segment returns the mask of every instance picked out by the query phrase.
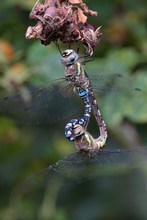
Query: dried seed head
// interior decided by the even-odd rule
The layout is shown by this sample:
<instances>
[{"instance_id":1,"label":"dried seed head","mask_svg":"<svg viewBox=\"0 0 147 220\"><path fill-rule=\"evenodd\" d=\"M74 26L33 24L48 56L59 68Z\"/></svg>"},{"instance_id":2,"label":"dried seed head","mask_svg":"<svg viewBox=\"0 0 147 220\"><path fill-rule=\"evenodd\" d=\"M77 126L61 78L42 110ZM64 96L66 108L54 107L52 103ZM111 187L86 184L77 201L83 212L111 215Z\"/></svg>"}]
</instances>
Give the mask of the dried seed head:
<instances>
[{"instance_id":1,"label":"dried seed head","mask_svg":"<svg viewBox=\"0 0 147 220\"><path fill-rule=\"evenodd\" d=\"M93 49L98 45L99 41L100 31L100 27L96 29L88 23L87 15L96 16L98 12L90 11L87 5L82 2L82 0L45 0L44 4L41 4L38 0L35 4L30 14L30 18L38 21L34 27L28 27L26 34L27 39L37 38L41 40L42 44L47 45L54 41L60 40L65 43L70 43L74 42L83 43L87 47L89 51L93 52Z\"/></svg>"}]
</instances>

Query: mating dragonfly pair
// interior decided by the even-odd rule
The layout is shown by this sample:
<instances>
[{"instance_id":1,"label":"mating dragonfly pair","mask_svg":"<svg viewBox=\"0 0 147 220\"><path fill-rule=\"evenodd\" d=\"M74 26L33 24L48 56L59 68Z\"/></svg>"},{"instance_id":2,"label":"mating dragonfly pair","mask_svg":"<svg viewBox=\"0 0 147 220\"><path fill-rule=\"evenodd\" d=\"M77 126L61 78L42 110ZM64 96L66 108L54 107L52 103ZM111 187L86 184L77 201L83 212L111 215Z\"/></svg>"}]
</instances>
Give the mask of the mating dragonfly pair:
<instances>
[{"instance_id":1,"label":"mating dragonfly pair","mask_svg":"<svg viewBox=\"0 0 147 220\"><path fill-rule=\"evenodd\" d=\"M65 135L70 141L74 141L75 145L78 150L91 151L97 150L105 145L107 137L107 132L105 123L102 117L93 91L92 84L88 76L85 72L82 65L78 62L79 57L77 53L74 51L70 49L68 49L63 52L61 61L65 67L65 75L66 79L73 90L82 100L84 104L84 115L82 118L76 119L72 119L65 127ZM89 121L92 109L93 109L93 112L98 124L100 132L100 136L96 139L95 139L86 131Z\"/></svg>"},{"instance_id":2,"label":"mating dragonfly pair","mask_svg":"<svg viewBox=\"0 0 147 220\"><path fill-rule=\"evenodd\" d=\"M36 122L37 124L44 123L51 123L61 118L69 117L79 109L80 104L77 105L77 100L79 99L75 95L72 90L74 90L83 101L84 105L84 115L80 121L71 121L77 125L77 123L82 123L81 125L86 131L91 113L92 109L100 130L100 136L97 141L98 145L103 146L107 138L107 134L106 127L99 110L95 97L95 95L105 95L105 102L109 101L118 111L116 112L120 112L119 107L115 105L121 103L121 110L127 107L121 98L121 96L116 96L121 92L123 97L124 93L128 98L130 93L136 94L132 97L138 96L139 92L141 97L141 92L135 88L131 88L130 81L123 76L119 74L108 74L98 75L98 70L92 72L96 73L90 75L90 81L88 76L85 72L82 65L85 60L80 63L79 61L81 57L76 53L72 50L66 50L62 55L62 62L65 67L65 75L66 79L60 79L50 83L44 84L43 87L38 88L34 88L34 86L29 86L13 95L7 96L0 96L0 112L6 113L12 117L17 118L22 122L28 123L32 123ZM75 140L72 134L73 128L71 122L65 129L66 137L70 140ZM105 111L108 113L104 116L110 115L110 110L112 113L112 109L109 108L107 102L105 105ZM131 105L130 102L132 96L130 96L129 104ZM118 100L116 101L112 103L112 100ZM78 124L78 130L81 128ZM128 87L125 85L128 84Z\"/></svg>"},{"instance_id":3,"label":"mating dragonfly pair","mask_svg":"<svg viewBox=\"0 0 147 220\"><path fill-rule=\"evenodd\" d=\"M55 84L51 84L45 88L41 88L34 90L30 93L32 97L26 100L22 101L20 93L13 96L7 96L3 97L0 101L0 110L4 112L12 113L14 112L10 112L10 107L15 104L19 107L14 109L18 114L16 115L24 116L25 119L31 119L33 115L37 116L37 110L36 105L40 100L44 100L42 94L46 97L44 104L39 105L39 110L44 107L48 117L46 120L48 123L50 118L54 117L55 113L50 115L50 109L47 109L49 105L51 109L53 105L51 95L54 94L55 101L59 100L62 95L65 102L70 100L69 91L69 87L81 98L84 104L84 115L78 118L70 120L65 127L65 135L70 141L74 141L75 145L78 150L78 152L74 154L70 155L63 160L48 168L42 171L38 174L28 179L28 180L44 182L49 182L52 176L56 174L63 177L63 176L68 178L71 174L70 170L75 172L79 175L75 175L78 179L83 177L87 178L92 175L93 176L95 172L90 169L93 167L97 167L101 164L113 165L119 162L124 162L127 158L127 151L113 150L109 150L109 151L101 149L105 144L107 139L107 131L106 126L101 114L96 100L91 81L88 76L85 72L82 65L79 61L80 58L76 52L70 49L63 51L61 60L65 68L65 76L68 86L65 82L65 79L59 82L58 80ZM100 134L98 138L94 139L92 135L87 131L87 127L89 122L92 110L99 127ZM133 152L129 151L128 154L129 158L134 156ZM108 89L107 91L114 92L115 90L113 86L112 89ZM91 170L90 173L88 175L87 170ZM119 74L117 78L122 78ZM139 91L139 89L134 89L135 91ZM137 155L139 151L135 151L138 152L134 155ZM67 110L70 112L70 109Z\"/></svg>"}]
</instances>

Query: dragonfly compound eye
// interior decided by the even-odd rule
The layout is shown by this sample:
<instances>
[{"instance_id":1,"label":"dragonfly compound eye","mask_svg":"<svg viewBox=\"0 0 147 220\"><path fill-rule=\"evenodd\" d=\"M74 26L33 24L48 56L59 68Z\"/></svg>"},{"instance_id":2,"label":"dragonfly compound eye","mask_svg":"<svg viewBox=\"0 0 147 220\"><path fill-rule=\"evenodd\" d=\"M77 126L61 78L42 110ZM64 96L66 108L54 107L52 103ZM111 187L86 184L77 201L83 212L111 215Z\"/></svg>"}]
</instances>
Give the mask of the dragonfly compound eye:
<instances>
[{"instance_id":1,"label":"dragonfly compound eye","mask_svg":"<svg viewBox=\"0 0 147 220\"><path fill-rule=\"evenodd\" d=\"M62 54L61 63L62 61L63 65L68 66L73 65L78 59L79 58L77 53L70 49L65 50Z\"/></svg>"},{"instance_id":2,"label":"dragonfly compound eye","mask_svg":"<svg viewBox=\"0 0 147 220\"><path fill-rule=\"evenodd\" d=\"M66 50L62 53L63 58L64 57L67 57L74 52L72 49L68 49Z\"/></svg>"}]
</instances>

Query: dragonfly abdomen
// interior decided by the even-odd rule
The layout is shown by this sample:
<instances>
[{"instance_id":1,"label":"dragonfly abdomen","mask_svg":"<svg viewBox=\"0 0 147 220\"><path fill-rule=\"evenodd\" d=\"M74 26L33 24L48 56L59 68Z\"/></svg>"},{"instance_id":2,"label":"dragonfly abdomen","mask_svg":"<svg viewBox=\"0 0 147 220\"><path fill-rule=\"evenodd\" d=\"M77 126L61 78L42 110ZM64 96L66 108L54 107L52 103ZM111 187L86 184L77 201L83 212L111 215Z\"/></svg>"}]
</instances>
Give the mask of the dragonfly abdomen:
<instances>
[{"instance_id":1,"label":"dragonfly abdomen","mask_svg":"<svg viewBox=\"0 0 147 220\"><path fill-rule=\"evenodd\" d=\"M90 94L90 98L93 111L93 113L95 117L99 127L100 135L96 140L97 143L98 141L98 145L101 147L103 147L105 145L108 135L106 125L100 111L98 104L93 91L91 90Z\"/></svg>"}]
</instances>

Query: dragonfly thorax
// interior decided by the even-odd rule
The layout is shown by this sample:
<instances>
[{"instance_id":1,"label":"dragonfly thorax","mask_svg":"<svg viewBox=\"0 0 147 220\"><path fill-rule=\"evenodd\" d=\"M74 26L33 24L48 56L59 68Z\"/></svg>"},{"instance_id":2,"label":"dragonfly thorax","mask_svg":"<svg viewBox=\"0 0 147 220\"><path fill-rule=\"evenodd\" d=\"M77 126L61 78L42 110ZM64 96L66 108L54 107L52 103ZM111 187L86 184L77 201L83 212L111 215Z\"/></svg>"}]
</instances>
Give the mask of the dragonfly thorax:
<instances>
[{"instance_id":1,"label":"dragonfly thorax","mask_svg":"<svg viewBox=\"0 0 147 220\"><path fill-rule=\"evenodd\" d=\"M68 66L72 65L77 61L79 57L77 53L71 49L69 49L65 50L62 54L62 56L61 61L63 65Z\"/></svg>"}]
</instances>

